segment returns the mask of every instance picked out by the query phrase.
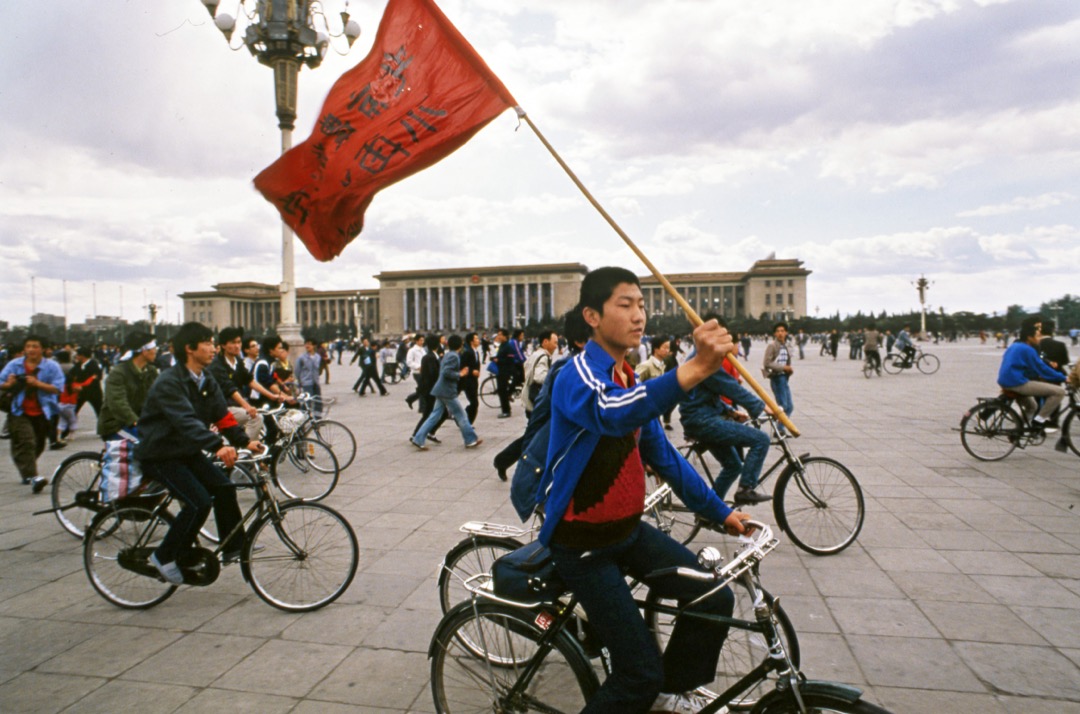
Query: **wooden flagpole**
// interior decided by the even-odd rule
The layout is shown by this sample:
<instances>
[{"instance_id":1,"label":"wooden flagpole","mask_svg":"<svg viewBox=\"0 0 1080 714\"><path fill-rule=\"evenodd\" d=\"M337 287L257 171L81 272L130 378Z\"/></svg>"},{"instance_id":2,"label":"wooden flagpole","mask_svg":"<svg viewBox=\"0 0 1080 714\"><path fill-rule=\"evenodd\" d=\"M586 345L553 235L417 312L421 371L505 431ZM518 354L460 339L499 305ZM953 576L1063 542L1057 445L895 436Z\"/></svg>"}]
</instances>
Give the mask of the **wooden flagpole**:
<instances>
[{"instance_id":1,"label":"wooden flagpole","mask_svg":"<svg viewBox=\"0 0 1080 714\"><path fill-rule=\"evenodd\" d=\"M599 203L531 120L525 111L519 105L515 110L519 118L525 121L556 161L593 206L661 284L667 293L682 309L691 323L696 327L702 324L703 320L621 228L607 211ZM774 400L753 377L745 366L732 355L727 358L754 391L765 403L792 435L797 437L801 434L785 413Z\"/></svg>"}]
</instances>

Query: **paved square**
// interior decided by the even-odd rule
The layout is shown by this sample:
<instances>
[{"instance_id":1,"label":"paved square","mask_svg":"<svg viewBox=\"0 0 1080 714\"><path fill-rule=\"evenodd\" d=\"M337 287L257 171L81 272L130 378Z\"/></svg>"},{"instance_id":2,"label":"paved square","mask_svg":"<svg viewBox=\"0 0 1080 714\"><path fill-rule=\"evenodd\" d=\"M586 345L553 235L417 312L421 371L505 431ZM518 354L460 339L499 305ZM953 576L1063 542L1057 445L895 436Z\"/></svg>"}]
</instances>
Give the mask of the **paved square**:
<instances>
[{"instance_id":1,"label":"paved square","mask_svg":"<svg viewBox=\"0 0 1080 714\"><path fill-rule=\"evenodd\" d=\"M865 688L867 698L897 712L1080 712L1080 458L1043 446L1015 452L1001 463L980 463L963 451L955 426L976 397L993 395L1001 350L974 341L925 346L943 360L940 372L864 379L856 361L824 359L811 349L792 377L799 451L838 458L857 475L867 498L867 522L858 542L840 555L817 559L785 542L762 566L763 583L782 600L800 635L808 676L841 680ZM183 588L161 605L141 613L116 609L96 595L83 574L80 543L65 533L51 515L31 516L49 502L19 484L5 446L0 461L0 712L110 711L171 712L432 712L426 651L439 616L435 577L442 554L462 537L456 528L468 519L518 524L490 459L523 428L521 417L498 421L494 410L482 406L476 430L486 440L480 449L465 451L452 424L441 428L442 443L421 454L406 443L418 416L402 402L412 383L390 386L390 396L358 398L347 390L358 374L355 368L334 365L327 393L339 398L332 415L351 426L359 442L358 457L326 502L346 514L360 538L361 566L353 585L336 604L303 616L277 611L256 598L233 567L208 589ZM46 475L73 451L98 449L91 410L85 408L80 432L66 451L46 451L40 462ZM756 374L764 345L755 342L748 363ZM767 507L754 514L771 521Z\"/></svg>"}]
</instances>

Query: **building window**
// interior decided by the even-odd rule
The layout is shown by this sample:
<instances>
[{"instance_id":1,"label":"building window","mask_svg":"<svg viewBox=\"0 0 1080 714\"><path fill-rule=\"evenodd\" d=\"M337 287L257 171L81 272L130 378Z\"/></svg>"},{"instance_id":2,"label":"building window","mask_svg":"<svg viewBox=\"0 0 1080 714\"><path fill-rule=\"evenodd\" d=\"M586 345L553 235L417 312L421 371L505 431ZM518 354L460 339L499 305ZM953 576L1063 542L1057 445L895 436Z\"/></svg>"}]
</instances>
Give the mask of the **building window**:
<instances>
[{"instance_id":1,"label":"building window","mask_svg":"<svg viewBox=\"0 0 1080 714\"><path fill-rule=\"evenodd\" d=\"M793 307L794 303L794 294L789 292L788 297L788 305Z\"/></svg>"},{"instance_id":2,"label":"building window","mask_svg":"<svg viewBox=\"0 0 1080 714\"><path fill-rule=\"evenodd\" d=\"M770 307L771 303L771 294L766 294L765 297L765 305Z\"/></svg>"},{"instance_id":3,"label":"building window","mask_svg":"<svg viewBox=\"0 0 1080 714\"><path fill-rule=\"evenodd\" d=\"M776 296L776 304L778 307L783 305L783 294L781 293L777 293Z\"/></svg>"},{"instance_id":4,"label":"building window","mask_svg":"<svg viewBox=\"0 0 1080 714\"><path fill-rule=\"evenodd\" d=\"M793 279L789 279L788 282L788 287L793 287L794 285L794 281Z\"/></svg>"},{"instance_id":5,"label":"building window","mask_svg":"<svg viewBox=\"0 0 1080 714\"><path fill-rule=\"evenodd\" d=\"M771 287L771 281L769 280L765 280L765 287Z\"/></svg>"}]
</instances>

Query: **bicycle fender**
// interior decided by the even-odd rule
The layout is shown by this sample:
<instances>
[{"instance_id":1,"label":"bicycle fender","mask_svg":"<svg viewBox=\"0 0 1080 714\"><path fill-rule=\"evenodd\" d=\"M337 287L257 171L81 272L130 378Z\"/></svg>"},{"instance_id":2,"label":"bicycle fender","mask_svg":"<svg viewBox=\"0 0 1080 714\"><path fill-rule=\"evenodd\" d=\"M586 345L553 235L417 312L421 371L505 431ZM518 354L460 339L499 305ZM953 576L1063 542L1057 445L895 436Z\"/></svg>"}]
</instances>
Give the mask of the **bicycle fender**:
<instances>
[{"instance_id":1,"label":"bicycle fender","mask_svg":"<svg viewBox=\"0 0 1080 714\"><path fill-rule=\"evenodd\" d=\"M813 695L819 698L830 699L839 703L853 704L861 698L863 691L856 687L842 683L822 680L807 680L799 684L799 692L803 695ZM790 711L790 705L796 701L794 695L788 687L782 689L778 687L763 697L752 710L752 714L767 714L771 711Z\"/></svg>"}]
</instances>

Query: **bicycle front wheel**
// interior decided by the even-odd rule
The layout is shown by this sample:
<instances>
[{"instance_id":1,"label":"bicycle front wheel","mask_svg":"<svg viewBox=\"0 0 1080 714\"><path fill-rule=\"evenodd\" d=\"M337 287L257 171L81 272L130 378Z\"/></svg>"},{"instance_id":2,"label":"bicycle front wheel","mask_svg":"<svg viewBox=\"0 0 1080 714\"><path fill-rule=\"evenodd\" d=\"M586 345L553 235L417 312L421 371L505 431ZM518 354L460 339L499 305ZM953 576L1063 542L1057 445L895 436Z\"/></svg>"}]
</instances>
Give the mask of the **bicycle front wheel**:
<instances>
[{"instance_id":1,"label":"bicycle front wheel","mask_svg":"<svg viewBox=\"0 0 1080 714\"><path fill-rule=\"evenodd\" d=\"M585 654L564 629L555 636L550 647L541 647L539 642L545 633L533 621L536 611L515 608L495 603L466 601L453 608L440 622L430 647L432 692L436 711L440 714L489 714L493 712L579 712L599 687L599 682ZM483 643L484 656L478 655L464 643ZM536 664L536 669L527 681L520 681L529 664Z\"/></svg>"},{"instance_id":2,"label":"bicycle front wheel","mask_svg":"<svg viewBox=\"0 0 1080 714\"><path fill-rule=\"evenodd\" d=\"M1013 452L1023 435L1024 428L1022 420L1011 408L998 402L988 402L979 404L968 411L962 419L960 426L962 444L967 452L976 459L983 461L1000 461Z\"/></svg>"},{"instance_id":3,"label":"bicycle front wheel","mask_svg":"<svg viewBox=\"0 0 1080 714\"><path fill-rule=\"evenodd\" d=\"M101 452L84 451L73 454L63 461L52 476L51 495L52 508L60 524L66 531L79 538L83 537L88 526L101 506L99 491L101 471Z\"/></svg>"},{"instance_id":4,"label":"bicycle front wheel","mask_svg":"<svg viewBox=\"0 0 1080 714\"><path fill-rule=\"evenodd\" d=\"M774 514L778 524L799 548L816 555L831 555L841 552L854 542L862 528L865 516L865 505L862 490L853 474L838 461L823 457L811 457L803 460L800 468L794 464L788 466L778 478L774 493Z\"/></svg>"},{"instance_id":5,"label":"bicycle front wheel","mask_svg":"<svg viewBox=\"0 0 1080 714\"><path fill-rule=\"evenodd\" d=\"M901 358L895 355L889 354L883 360L883 367L886 372L893 375L898 374L904 369L901 365Z\"/></svg>"},{"instance_id":6,"label":"bicycle front wheel","mask_svg":"<svg viewBox=\"0 0 1080 714\"><path fill-rule=\"evenodd\" d=\"M243 575L258 596L273 607L292 612L304 612L317 609L333 602L347 590L357 572L359 555L357 538L348 521L336 511L323 504L302 502L282 505L276 517L271 511L260 518L249 533L241 563Z\"/></svg>"},{"instance_id":7,"label":"bicycle front wheel","mask_svg":"<svg viewBox=\"0 0 1080 714\"><path fill-rule=\"evenodd\" d=\"M940 366L940 361L935 355L929 354L922 354L916 362L917 369L922 373L927 375L936 373Z\"/></svg>"},{"instance_id":8,"label":"bicycle front wheel","mask_svg":"<svg viewBox=\"0 0 1080 714\"><path fill-rule=\"evenodd\" d=\"M328 446L333 452L338 461L339 468L344 471L353 463L356 453L356 440L354 435L346 425L337 421L319 419L309 422L301 435L306 438L312 438Z\"/></svg>"},{"instance_id":9,"label":"bicycle front wheel","mask_svg":"<svg viewBox=\"0 0 1080 714\"><path fill-rule=\"evenodd\" d=\"M727 690L769 656L769 644L766 635L762 632L730 626L720 654L712 695ZM657 603L678 608L677 601L660 598L651 590L646 599L647 605L644 614L647 627L654 636L661 651L665 650L675 623L675 616L652 609ZM774 624L785 650L793 665L798 667L802 661L797 633L782 606L776 605ZM759 699L776 686L776 677L774 672L769 678L764 679L741 693L726 706L732 711L743 711L752 708ZM731 586L736 598L732 619L751 622L756 622L752 597L745 583L736 580ZM766 591L762 590L767 603L773 603L773 597Z\"/></svg>"},{"instance_id":10,"label":"bicycle front wheel","mask_svg":"<svg viewBox=\"0 0 1080 714\"><path fill-rule=\"evenodd\" d=\"M161 579L147 560L170 528L173 518L166 512L157 513L140 507L107 509L98 514L90 524L84 542L84 568L92 586L105 599L113 604L126 609L144 609L154 606L171 596L178 587Z\"/></svg>"},{"instance_id":11,"label":"bicycle front wheel","mask_svg":"<svg viewBox=\"0 0 1080 714\"><path fill-rule=\"evenodd\" d=\"M806 709L802 708L792 695L777 696L772 702L766 702L755 714L801 714L805 711L809 714L890 714L887 710L860 699L853 702L819 693L801 692L801 698Z\"/></svg>"},{"instance_id":12,"label":"bicycle front wheel","mask_svg":"<svg viewBox=\"0 0 1080 714\"><path fill-rule=\"evenodd\" d=\"M498 392L497 379L493 376L489 376L482 381L479 388L479 392L480 398L484 405L490 408L496 408L500 407Z\"/></svg>"},{"instance_id":13,"label":"bicycle front wheel","mask_svg":"<svg viewBox=\"0 0 1080 714\"><path fill-rule=\"evenodd\" d=\"M327 445L316 439L308 438L299 438L287 443L272 464L271 473L274 482L287 496L308 501L318 501L328 495L335 487L339 478L339 466L333 451Z\"/></svg>"},{"instance_id":14,"label":"bicycle front wheel","mask_svg":"<svg viewBox=\"0 0 1080 714\"><path fill-rule=\"evenodd\" d=\"M444 615L454 606L470 597L470 592L463 587L463 582L468 578L478 574L490 572L492 565L496 559L525 545L514 538L489 536L477 536L464 539L447 552L443 560L438 579L439 601Z\"/></svg>"}]
</instances>

